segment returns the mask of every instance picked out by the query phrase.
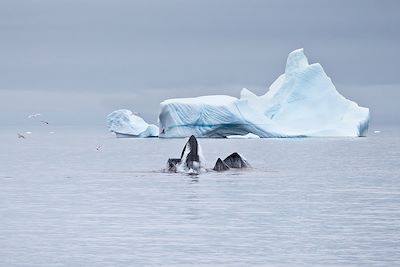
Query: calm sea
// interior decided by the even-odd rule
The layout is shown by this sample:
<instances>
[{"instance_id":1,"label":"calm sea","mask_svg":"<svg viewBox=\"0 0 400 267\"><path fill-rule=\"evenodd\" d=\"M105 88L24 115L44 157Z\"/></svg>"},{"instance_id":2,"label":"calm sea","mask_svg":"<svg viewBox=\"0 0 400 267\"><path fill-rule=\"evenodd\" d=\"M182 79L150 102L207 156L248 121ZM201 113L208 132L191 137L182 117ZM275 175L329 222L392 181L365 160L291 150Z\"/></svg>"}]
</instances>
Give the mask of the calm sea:
<instances>
[{"instance_id":1,"label":"calm sea","mask_svg":"<svg viewBox=\"0 0 400 267\"><path fill-rule=\"evenodd\" d=\"M245 156L252 166L251 170L230 171L225 173L208 172L197 176L163 173L168 157L178 157L185 143L185 139L117 139L105 131L60 128L51 133L42 129L25 135L26 139L18 138L16 130L8 129L0 133L0 266L177 266L400 266L400 132L394 128L377 133L371 132L367 138L323 138L238 140L216 139L199 139L208 167L212 168L217 158L226 156L232 152L238 152Z\"/></svg>"}]
</instances>

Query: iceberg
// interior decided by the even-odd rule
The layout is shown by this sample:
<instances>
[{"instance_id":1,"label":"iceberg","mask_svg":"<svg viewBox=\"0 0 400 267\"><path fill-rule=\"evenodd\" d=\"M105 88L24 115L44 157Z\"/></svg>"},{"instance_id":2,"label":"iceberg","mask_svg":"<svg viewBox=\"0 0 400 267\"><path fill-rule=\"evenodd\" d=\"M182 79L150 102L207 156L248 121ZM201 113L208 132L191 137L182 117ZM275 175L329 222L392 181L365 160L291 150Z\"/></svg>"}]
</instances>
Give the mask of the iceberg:
<instances>
[{"instance_id":1,"label":"iceberg","mask_svg":"<svg viewBox=\"0 0 400 267\"><path fill-rule=\"evenodd\" d=\"M137 115L133 114L131 110L121 109L111 112L107 117L107 126L110 131L115 133L117 137L157 137L159 132L159 128L155 125L146 123L142 118Z\"/></svg>"},{"instance_id":2,"label":"iceberg","mask_svg":"<svg viewBox=\"0 0 400 267\"><path fill-rule=\"evenodd\" d=\"M347 136L351 137L366 136L369 122L369 109L359 106L354 102L347 99L339 93L319 63L310 64L302 49L297 49L288 55L285 71L270 87L266 94L258 96L245 88L242 90L239 98L221 95L214 95L189 98L168 99L160 103L159 123L160 127L160 137L187 137L191 135L198 137L218 137L255 135L263 138L284 137L308 137Z\"/></svg>"},{"instance_id":3,"label":"iceberg","mask_svg":"<svg viewBox=\"0 0 400 267\"><path fill-rule=\"evenodd\" d=\"M231 139L259 139L260 137L254 134L250 133L249 133L245 135L232 135L226 136L226 138Z\"/></svg>"}]
</instances>

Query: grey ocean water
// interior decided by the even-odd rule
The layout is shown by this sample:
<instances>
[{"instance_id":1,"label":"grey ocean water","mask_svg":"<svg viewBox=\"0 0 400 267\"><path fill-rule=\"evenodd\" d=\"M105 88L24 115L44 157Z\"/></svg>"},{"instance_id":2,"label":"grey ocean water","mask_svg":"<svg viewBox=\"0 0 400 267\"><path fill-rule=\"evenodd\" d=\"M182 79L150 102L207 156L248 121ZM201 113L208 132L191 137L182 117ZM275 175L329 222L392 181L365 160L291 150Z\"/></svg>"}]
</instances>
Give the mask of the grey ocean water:
<instances>
[{"instance_id":1,"label":"grey ocean water","mask_svg":"<svg viewBox=\"0 0 400 267\"><path fill-rule=\"evenodd\" d=\"M254 167L248 171L233 171L225 173L207 173L196 176L161 172L168 157L178 157L186 140L180 139L116 139L105 131L58 129L54 135L44 131L34 131L24 139L18 139L15 131L9 129L1 132L0 169L0 266L147 266L151 265L240 266L400 266L400 135L398 130L390 129L379 134L372 133L366 138L323 138L246 140L200 139L207 165L211 168L217 158L236 151L244 155Z\"/></svg>"}]
</instances>

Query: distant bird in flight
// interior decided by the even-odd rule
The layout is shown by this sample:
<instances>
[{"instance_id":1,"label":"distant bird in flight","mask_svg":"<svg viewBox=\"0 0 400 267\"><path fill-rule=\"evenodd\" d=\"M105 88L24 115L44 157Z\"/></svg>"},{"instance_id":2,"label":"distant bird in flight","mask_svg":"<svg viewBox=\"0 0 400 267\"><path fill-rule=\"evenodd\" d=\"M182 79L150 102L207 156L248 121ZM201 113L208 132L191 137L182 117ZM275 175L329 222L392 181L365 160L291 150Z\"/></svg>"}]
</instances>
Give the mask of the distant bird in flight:
<instances>
[{"instance_id":1,"label":"distant bird in flight","mask_svg":"<svg viewBox=\"0 0 400 267\"><path fill-rule=\"evenodd\" d=\"M27 138L23 135L19 133L18 134L18 138L26 139Z\"/></svg>"},{"instance_id":2,"label":"distant bird in flight","mask_svg":"<svg viewBox=\"0 0 400 267\"><path fill-rule=\"evenodd\" d=\"M98 145L96 148L97 151L99 151L101 147L101 145Z\"/></svg>"},{"instance_id":3,"label":"distant bird in flight","mask_svg":"<svg viewBox=\"0 0 400 267\"><path fill-rule=\"evenodd\" d=\"M35 113L37 114L32 114L28 116L28 118L35 119L40 116L41 116L41 113ZM45 124L49 125L49 122L44 120L41 120L39 121Z\"/></svg>"},{"instance_id":4,"label":"distant bird in flight","mask_svg":"<svg viewBox=\"0 0 400 267\"><path fill-rule=\"evenodd\" d=\"M32 114L27 117L30 118L35 118L39 116L41 116L41 114L39 113L35 113L37 114Z\"/></svg>"}]
</instances>

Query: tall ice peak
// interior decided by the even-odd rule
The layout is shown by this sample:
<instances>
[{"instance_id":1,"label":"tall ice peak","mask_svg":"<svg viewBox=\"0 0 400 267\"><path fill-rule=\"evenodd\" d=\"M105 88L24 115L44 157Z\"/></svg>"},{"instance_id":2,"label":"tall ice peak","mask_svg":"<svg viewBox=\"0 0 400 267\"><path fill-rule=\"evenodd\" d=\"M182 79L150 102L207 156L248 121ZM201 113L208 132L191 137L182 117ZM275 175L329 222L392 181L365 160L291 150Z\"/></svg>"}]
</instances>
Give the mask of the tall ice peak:
<instances>
[{"instance_id":1,"label":"tall ice peak","mask_svg":"<svg viewBox=\"0 0 400 267\"><path fill-rule=\"evenodd\" d=\"M288 56L285 71L286 75L287 74L291 73L301 68L307 67L309 65L308 60L304 53L304 49L302 48L292 51Z\"/></svg>"},{"instance_id":2,"label":"tall ice peak","mask_svg":"<svg viewBox=\"0 0 400 267\"><path fill-rule=\"evenodd\" d=\"M246 88L243 88L240 93L240 97L241 99L246 98L256 98L257 96L252 92Z\"/></svg>"}]
</instances>

